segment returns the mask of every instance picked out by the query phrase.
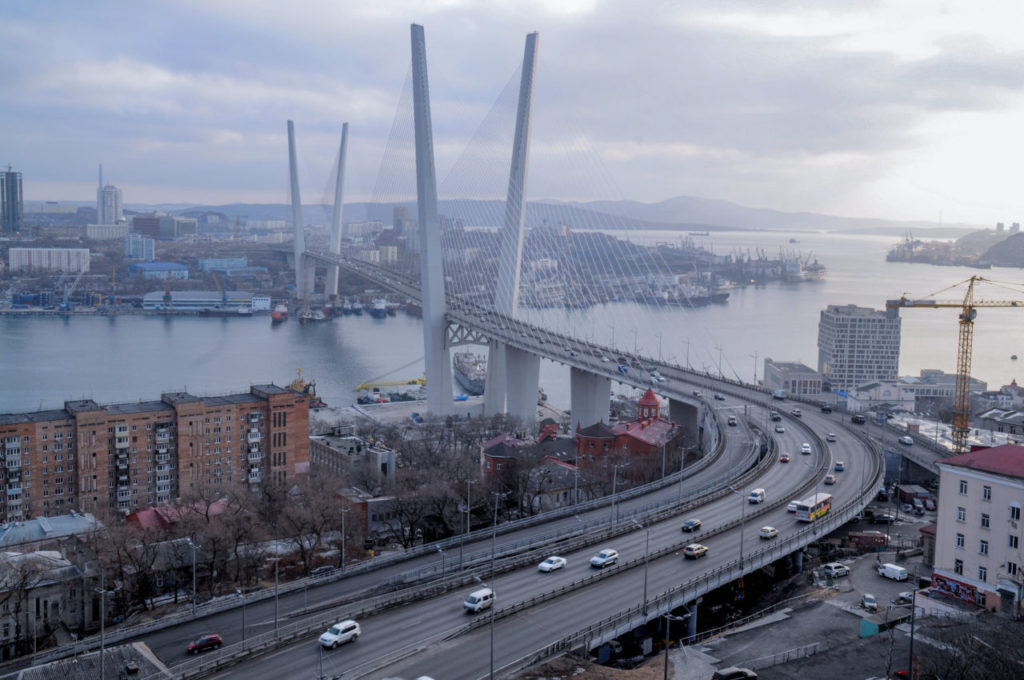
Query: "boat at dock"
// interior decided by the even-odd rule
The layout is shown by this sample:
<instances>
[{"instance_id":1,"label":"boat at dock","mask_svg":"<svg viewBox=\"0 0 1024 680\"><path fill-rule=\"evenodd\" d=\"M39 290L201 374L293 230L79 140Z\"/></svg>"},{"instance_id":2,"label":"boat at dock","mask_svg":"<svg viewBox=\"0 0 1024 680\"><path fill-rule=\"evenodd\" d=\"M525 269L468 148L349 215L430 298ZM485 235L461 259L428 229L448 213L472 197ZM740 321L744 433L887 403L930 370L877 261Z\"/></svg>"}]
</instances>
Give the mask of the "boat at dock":
<instances>
[{"instance_id":1,"label":"boat at dock","mask_svg":"<svg viewBox=\"0 0 1024 680\"><path fill-rule=\"evenodd\" d=\"M471 352L456 352L453 356L453 375L461 387L468 393L474 395L484 394L486 378L486 358Z\"/></svg>"},{"instance_id":2,"label":"boat at dock","mask_svg":"<svg viewBox=\"0 0 1024 680\"><path fill-rule=\"evenodd\" d=\"M276 325L282 323L287 320L289 313L288 307L284 304L277 304L271 313L271 317L272 325Z\"/></svg>"},{"instance_id":3,"label":"boat at dock","mask_svg":"<svg viewBox=\"0 0 1024 680\"><path fill-rule=\"evenodd\" d=\"M375 299L367 308L368 313L374 318L384 318L388 315L386 301L383 299Z\"/></svg>"},{"instance_id":4,"label":"boat at dock","mask_svg":"<svg viewBox=\"0 0 1024 680\"><path fill-rule=\"evenodd\" d=\"M198 315L202 317L214 317L227 318L248 317L253 315L252 308L240 306L238 307L215 307L205 308L198 311Z\"/></svg>"}]
</instances>

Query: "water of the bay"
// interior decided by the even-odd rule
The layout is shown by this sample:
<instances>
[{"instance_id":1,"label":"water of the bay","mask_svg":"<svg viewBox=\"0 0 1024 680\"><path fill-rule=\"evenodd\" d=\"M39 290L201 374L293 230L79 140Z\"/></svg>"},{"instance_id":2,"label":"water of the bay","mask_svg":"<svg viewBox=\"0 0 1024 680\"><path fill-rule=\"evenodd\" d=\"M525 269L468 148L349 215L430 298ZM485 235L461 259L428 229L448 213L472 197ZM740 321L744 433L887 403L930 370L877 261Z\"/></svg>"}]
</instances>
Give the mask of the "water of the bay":
<instances>
[{"instance_id":1,"label":"water of the bay","mask_svg":"<svg viewBox=\"0 0 1024 680\"><path fill-rule=\"evenodd\" d=\"M319 394L332 406L354 402L356 384L375 379L417 378L423 374L421 321L402 314L389 318L344 317L322 324L300 325L292 320L273 328L267 316L232 319L146 316L0 317L0 413L61 407L66 399L91 398L103 403L158 399L161 392L187 389L198 396L246 391L249 385L270 382L286 385L301 367L304 377L316 380ZM607 304L579 311L527 310L528 317L575 330L578 336L617 346L708 370L725 376L752 380L757 354L757 378L761 377L764 356L817 366L817 329L820 311L829 304L855 304L877 308L906 292L918 298L978 274L997 280L1018 282L1024 279L1020 269L979 270L884 261L886 252L900 237L809 233L761 232L726 232L696 239L718 254L762 250L771 258L782 250L816 258L829 269L825 282L779 283L733 289L728 303L696 309L653 309L625 303ZM923 367L955 372L957 337L956 310L904 309L900 374L917 374ZM1015 353L1024 357L1023 312L1018 309L981 309L976 323L973 374L995 387L1014 379L1022 362L1009 358ZM568 408L568 368L543 361L540 380L552 403ZM678 232L633 232L633 242L677 241ZM956 301L964 297L962 288L942 296ZM994 289L985 298L1013 298Z\"/></svg>"}]
</instances>

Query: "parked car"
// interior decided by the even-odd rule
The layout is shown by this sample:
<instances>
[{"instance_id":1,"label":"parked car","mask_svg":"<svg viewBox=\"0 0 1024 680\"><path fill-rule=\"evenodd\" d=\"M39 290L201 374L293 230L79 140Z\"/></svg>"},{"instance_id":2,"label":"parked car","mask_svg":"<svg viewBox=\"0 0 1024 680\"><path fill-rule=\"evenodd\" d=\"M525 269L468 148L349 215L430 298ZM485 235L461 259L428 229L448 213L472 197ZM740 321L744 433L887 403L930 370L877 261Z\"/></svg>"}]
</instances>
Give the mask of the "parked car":
<instances>
[{"instance_id":1,"label":"parked car","mask_svg":"<svg viewBox=\"0 0 1024 680\"><path fill-rule=\"evenodd\" d=\"M790 454L787 452L783 452L780 456L779 460L781 464L782 463L786 463L790 462L791 458Z\"/></svg>"},{"instance_id":2,"label":"parked car","mask_svg":"<svg viewBox=\"0 0 1024 680\"><path fill-rule=\"evenodd\" d=\"M715 393L713 396L714 399L718 401L725 401L725 398L726 399L724 395L720 393Z\"/></svg>"},{"instance_id":3,"label":"parked car","mask_svg":"<svg viewBox=\"0 0 1024 680\"><path fill-rule=\"evenodd\" d=\"M861 605L865 610L874 612L878 610L878 606L877 601L874 595L868 593L864 593L862 600Z\"/></svg>"},{"instance_id":4,"label":"parked car","mask_svg":"<svg viewBox=\"0 0 1024 680\"><path fill-rule=\"evenodd\" d=\"M704 545L694 543L696 544L690 544L684 547L683 553L685 558L696 559L704 556L707 554L708 548Z\"/></svg>"},{"instance_id":5,"label":"parked car","mask_svg":"<svg viewBox=\"0 0 1024 680\"><path fill-rule=\"evenodd\" d=\"M760 529L759 534L760 538L765 539L772 539L777 537L778 533L777 529L773 527L769 526L765 526Z\"/></svg>"},{"instance_id":6,"label":"parked car","mask_svg":"<svg viewBox=\"0 0 1024 680\"><path fill-rule=\"evenodd\" d=\"M550 572L565 567L567 564L567 559L559 556L550 556L539 564L538 570L542 572Z\"/></svg>"},{"instance_id":7,"label":"parked car","mask_svg":"<svg viewBox=\"0 0 1024 680\"><path fill-rule=\"evenodd\" d=\"M785 428L783 424L781 423L777 423L774 429L776 433L783 433L785 432Z\"/></svg>"},{"instance_id":8,"label":"parked car","mask_svg":"<svg viewBox=\"0 0 1024 680\"><path fill-rule=\"evenodd\" d=\"M914 444L913 439L909 436L905 436L900 437L898 441L901 444L909 446Z\"/></svg>"},{"instance_id":9,"label":"parked car","mask_svg":"<svg viewBox=\"0 0 1024 680\"><path fill-rule=\"evenodd\" d=\"M776 422L781 421L781 415L778 413L773 411L770 415L770 420L774 422Z\"/></svg>"},{"instance_id":10,"label":"parked car","mask_svg":"<svg viewBox=\"0 0 1024 680\"><path fill-rule=\"evenodd\" d=\"M924 503L925 509L929 511L933 511L937 508L934 500L930 498L925 498Z\"/></svg>"},{"instance_id":11,"label":"parked car","mask_svg":"<svg viewBox=\"0 0 1024 680\"><path fill-rule=\"evenodd\" d=\"M349 619L335 624L322 634L319 639L319 644L325 648L336 648L342 644L356 641L361 633L360 625L356 621Z\"/></svg>"},{"instance_id":12,"label":"parked car","mask_svg":"<svg viewBox=\"0 0 1024 680\"><path fill-rule=\"evenodd\" d=\"M733 667L727 667L714 672L712 676L712 680L757 680L758 676L756 672L745 668Z\"/></svg>"},{"instance_id":13,"label":"parked car","mask_svg":"<svg viewBox=\"0 0 1024 680\"><path fill-rule=\"evenodd\" d=\"M879 514L873 516L870 521L874 524L893 524L895 520L894 516L889 514Z\"/></svg>"},{"instance_id":14,"label":"parked car","mask_svg":"<svg viewBox=\"0 0 1024 680\"><path fill-rule=\"evenodd\" d=\"M223 645L223 641L220 635L213 633L203 635L198 638L189 644L187 650L189 654L198 654L209 650L218 649Z\"/></svg>"},{"instance_id":15,"label":"parked car","mask_svg":"<svg viewBox=\"0 0 1024 680\"><path fill-rule=\"evenodd\" d=\"M698 530L702 525L702 521L696 518L692 518L685 521L682 525L681 530L684 532L692 532Z\"/></svg>"},{"instance_id":16,"label":"parked car","mask_svg":"<svg viewBox=\"0 0 1024 680\"><path fill-rule=\"evenodd\" d=\"M914 601L914 595L913 591L905 591L900 593L899 594L897 600L900 603L904 603L908 604Z\"/></svg>"},{"instance_id":17,"label":"parked car","mask_svg":"<svg viewBox=\"0 0 1024 680\"><path fill-rule=\"evenodd\" d=\"M801 448L801 453L804 454L810 454L812 453L811 446L810 444L805 442L806 443L802 443Z\"/></svg>"},{"instance_id":18,"label":"parked car","mask_svg":"<svg viewBox=\"0 0 1024 680\"><path fill-rule=\"evenodd\" d=\"M612 549L604 549L591 558L590 563L592 567L601 568L615 564L617 562L618 554L616 550Z\"/></svg>"},{"instance_id":19,"label":"parked car","mask_svg":"<svg viewBox=\"0 0 1024 680\"><path fill-rule=\"evenodd\" d=\"M833 443L837 441L837 437L835 433L829 432L826 436L826 441L832 443Z\"/></svg>"},{"instance_id":20,"label":"parked car","mask_svg":"<svg viewBox=\"0 0 1024 680\"><path fill-rule=\"evenodd\" d=\"M833 578L850 575L850 568L844 564L837 562L833 562L823 565L823 573L828 576Z\"/></svg>"},{"instance_id":21,"label":"parked car","mask_svg":"<svg viewBox=\"0 0 1024 680\"><path fill-rule=\"evenodd\" d=\"M834 470L837 472L841 472L845 470L845 465L844 461L837 461L834 466Z\"/></svg>"}]
</instances>

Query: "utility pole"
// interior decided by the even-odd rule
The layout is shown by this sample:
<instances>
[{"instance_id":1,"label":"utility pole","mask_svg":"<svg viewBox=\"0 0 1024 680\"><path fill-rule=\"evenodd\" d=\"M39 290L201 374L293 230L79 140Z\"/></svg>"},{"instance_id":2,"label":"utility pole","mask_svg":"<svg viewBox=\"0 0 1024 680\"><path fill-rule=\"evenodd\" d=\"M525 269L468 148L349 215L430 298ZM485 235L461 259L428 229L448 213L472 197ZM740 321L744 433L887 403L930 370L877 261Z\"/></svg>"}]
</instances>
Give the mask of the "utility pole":
<instances>
[{"instance_id":1,"label":"utility pole","mask_svg":"<svg viewBox=\"0 0 1024 680\"><path fill-rule=\"evenodd\" d=\"M756 350L752 356L754 360L754 376L753 383L756 387L757 383L757 372L758 354Z\"/></svg>"}]
</instances>

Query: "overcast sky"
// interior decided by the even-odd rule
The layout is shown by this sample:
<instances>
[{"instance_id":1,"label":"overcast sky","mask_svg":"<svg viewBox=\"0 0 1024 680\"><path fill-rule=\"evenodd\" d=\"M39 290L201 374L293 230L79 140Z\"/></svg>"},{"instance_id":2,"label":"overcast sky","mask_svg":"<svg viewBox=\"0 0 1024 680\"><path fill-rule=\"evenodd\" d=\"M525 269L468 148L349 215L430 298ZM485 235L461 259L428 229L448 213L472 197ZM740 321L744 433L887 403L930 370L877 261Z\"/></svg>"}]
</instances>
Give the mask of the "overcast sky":
<instances>
[{"instance_id":1,"label":"overcast sky","mask_svg":"<svg viewBox=\"0 0 1024 680\"><path fill-rule=\"evenodd\" d=\"M343 120L351 123L347 200L374 198L384 151L409 69L409 23L425 26L438 173L443 178L517 71L527 32L540 32L529 189L529 199L632 199L651 203L682 195L728 200L749 206L853 216L974 222L1024 221L1024 30L1024 6L1013 0L748 1L434 0L367 0L107 2L11 0L0 4L0 160L23 173L26 200L94 200L97 164L103 162L106 181L122 187L126 203L287 202L286 119L297 122L304 202L323 200Z\"/></svg>"}]
</instances>

